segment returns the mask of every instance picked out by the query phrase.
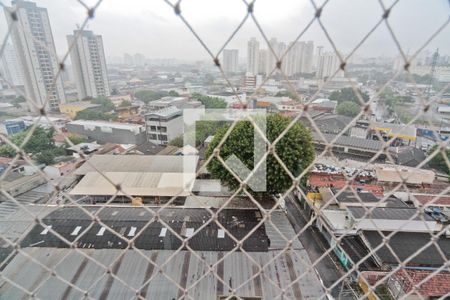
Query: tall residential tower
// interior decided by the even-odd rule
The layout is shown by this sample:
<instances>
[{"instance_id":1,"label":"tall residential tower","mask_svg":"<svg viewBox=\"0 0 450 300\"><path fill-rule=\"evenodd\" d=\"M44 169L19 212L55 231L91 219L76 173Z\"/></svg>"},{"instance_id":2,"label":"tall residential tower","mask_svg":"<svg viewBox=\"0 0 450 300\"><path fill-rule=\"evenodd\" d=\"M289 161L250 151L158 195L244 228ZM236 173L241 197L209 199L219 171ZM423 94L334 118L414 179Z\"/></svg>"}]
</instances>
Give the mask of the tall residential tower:
<instances>
[{"instance_id":1,"label":"tall residential tower","mask_svg":"<svg viewBox=\"0 0 450 300\"><path fill-rule=\"evenodd\" d=\"M12 39L24 77L24 85L27 98L29 98L28 105L31 111L37 112L39 108L45 106L46 110L58 111L59 103L65 103L65 96L62 81L60 77L56 78L56 74L59 66L50 24L46 8L37 7L35 3L21 0L12 1L12 7L3 7L9 27L12 28ZM14 16L18 19L14 20L12 12L15 12Z\"/></svg>"},{"instance_id":2,"label":"tall residential tower","mask_svg":"<svg viewBox=\"0 0 450 300\"><path fill-rule=\"evenodd\" d=\"M73 35L68 35L67 38L69 45L70 45L76 37L75 45L72 49L70 53L75 80L77 85L78 95L81 100L87 97L110 96L110 91L107 73L106 62L103 45L102 38L100 35L94 35L92 31L82 30L75 30Z\"/></svg>"},{"instance_id":3,"label":"tall residential tower","mask_svg":"<svg viewBox=\"0 0 450 300\"><path fill-rule=\"evenodd\" d=\"M238 59L239 53L237 49L224 49L223 52L223 68L225 73L234 73L238 72Z\"/></svg>"},{"instance_id":4,"label":"tall residential tower","mask_svg":"<svg viewBox=\"0 0 450 300\"><path fill-rule=\"evenodd\" d=\"M251 73L254 75L258 74L259 50L259 42L255 39L257 38L251 38L247 45L247 72Z\"/></svg>"}]
</instances>

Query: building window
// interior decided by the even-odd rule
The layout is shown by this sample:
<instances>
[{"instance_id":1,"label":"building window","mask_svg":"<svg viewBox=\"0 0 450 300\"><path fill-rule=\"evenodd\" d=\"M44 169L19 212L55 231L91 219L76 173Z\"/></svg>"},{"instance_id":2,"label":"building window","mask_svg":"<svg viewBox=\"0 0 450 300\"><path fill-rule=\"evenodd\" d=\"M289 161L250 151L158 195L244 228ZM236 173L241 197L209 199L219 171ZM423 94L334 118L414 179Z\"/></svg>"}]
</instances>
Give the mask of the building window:
<instances>
[{"instance_id":1,"label":"building window","mask_svg":"<svg viewBox=\"0 0 450 300\"><path fill-rule=\"evenodd\" d=\"M152 140L157 140L157 135L155 134L149 134L149 139Z\"/></svg>"},{"instance_id":2,"label":"building window","mask_svg":"<svg viewBox=\"0 0 450 300\"><path fill-rule=\"evenodd\" d=\"M150 130L152 131L156 131L156 126L150 126Z\"/></svg>"},{"instance_id":3,"label":"building window","mask_svg":"<svg viewBox=\"0 0 450 300\"><path fill-rule=\"evenodd\" d=\"M167 141L167 135L158 135L158 139L161 141Z\"/></svg>"}]
</instances>

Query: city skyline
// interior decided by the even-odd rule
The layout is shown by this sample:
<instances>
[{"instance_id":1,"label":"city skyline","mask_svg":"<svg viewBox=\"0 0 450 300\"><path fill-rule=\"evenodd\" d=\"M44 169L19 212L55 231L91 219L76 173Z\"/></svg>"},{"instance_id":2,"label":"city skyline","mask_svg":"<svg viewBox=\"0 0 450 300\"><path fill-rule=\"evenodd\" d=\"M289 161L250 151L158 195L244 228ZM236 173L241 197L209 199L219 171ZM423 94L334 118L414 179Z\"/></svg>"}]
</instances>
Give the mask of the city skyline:
<instances>
[{"instance_id":1,"label":"city skyline","mask_svg":"<svg viewBox=\"0 0 450 300\"><path fill-rule=\"evenodd\" d=\"M96 21L89 23L86 29L94 31L104 36L107 57L120 57L131 49L147 57L158 58L176 58L184 60L208 59L208 55L201 46L186 30L173 13L172 9L165 3L148 3L138 1L128 8L126 14L120 8L124 5L116 0L102 4L96 13ZM426 41L425 36L435 31L446 19L445 9L449 5L443 2L436 2L432 5L420 6L421 1L411 1L408 8L409 16L403 13L401 1L393 10L391 19L392 25L405 52L413 53ZM331 37L341 51L349 53L363 36L360 32L366 32L380 18L381 8L377 2L365 1L364 4L353 2L348 4L359 12L359 16L352 16L351 12L343 11L343 6L335 6L331 1L324 9L323 15ZM216 53L245 14L245 10L241 2L231 3L225 7L202 2L187 7L182 12L212 49L212 53ZM285 5L279 5L279 12L267 14L261 26L270 29L269 36L274 36L281 40L294 40L298 34L313 14L313 9L308 2L285 1ZM38 0L37 5L48 8L50 21L53 25L56 48L59 57L67 51L65 36L76 28L76 24L81 24L85 15L85 9L74 1L58 1ZM396 56L399 52L385 26L380 26L356 54L370 57L383 55ZM226 48L238 49L241 53L245 53L247 40L253 36L264 41L252 22L247 21L236 36L231 41ZM301 40L311 40L326 47L332 48L316 21ZM449 53L450 44L445 36L450 36L448 28L431 43L429 49L440 48L442 53ZM270 5L265 2L258 2L255 6L255 15L268 11ZM417 24L416 19L428 15L433 15L431 22L424 24ZM361 28L352 28L352 35L347 35L349 23L353 25L356 22L361 22ZM58 12L63 8L72 12L63 16ZM5 18L0 18L0 28L6 28ZM6 34L5 30L0 30L0 38ZM211 15L206 15L206 11L213 11ZM343 28L339 32L333 28ZM119 27L115 24L127 24ZM178 39L173 39L175 32ZM183 44L182 50L178 45Z\"/></svg>"}]
</instances>

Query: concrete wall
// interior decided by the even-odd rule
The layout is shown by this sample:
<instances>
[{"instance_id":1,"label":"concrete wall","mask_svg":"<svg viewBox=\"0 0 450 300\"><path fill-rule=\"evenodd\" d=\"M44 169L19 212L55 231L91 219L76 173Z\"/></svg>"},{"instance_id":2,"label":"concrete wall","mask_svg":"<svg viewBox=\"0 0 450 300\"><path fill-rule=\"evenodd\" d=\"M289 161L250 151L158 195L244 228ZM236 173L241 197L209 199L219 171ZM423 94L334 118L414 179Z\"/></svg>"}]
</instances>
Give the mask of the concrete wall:
<instances>
[{"instance_id":1,"label":"concrete wall","mask_svg":"<svg viewBox=\"0 0 450 300\"><path fill-rule=\"evenodd\" d=\"M100 143L108 143L131 144L135 144L140 145L146 141L146 134L144 129L142 132L136 134L133 132L128 130L122 129L111 128L110 132L102 130L102 128L97 126L94 130L86 130L83 125L71 124L70 123L66 125L68 132L83 135Z\"/></svg>"}]
</instances>

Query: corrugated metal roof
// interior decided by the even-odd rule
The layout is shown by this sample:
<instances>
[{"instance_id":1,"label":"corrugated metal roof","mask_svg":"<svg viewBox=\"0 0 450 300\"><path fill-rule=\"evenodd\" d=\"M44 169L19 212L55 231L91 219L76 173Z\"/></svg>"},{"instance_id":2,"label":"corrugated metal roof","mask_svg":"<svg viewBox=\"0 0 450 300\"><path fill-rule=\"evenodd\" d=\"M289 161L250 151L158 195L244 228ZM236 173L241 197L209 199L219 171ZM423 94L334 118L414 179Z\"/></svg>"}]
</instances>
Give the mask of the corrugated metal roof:
<instances>
[{"instance_id":1,"label":"corrugated metal roof","mask_svg":"<svg viewBox=\"0 0 450 300\"><path fill-rule=\"evenodd\" d=\"M314 271L306 269L311 266L306 250L288 251L280 256L278 251L262 253L248 253L259 265L255 265L243 252L235 252L228 255L220 262L226 253L197 251L201 259L186 251L145 251L141 254L134 250L115 250L111 249L99 250L85 249L79 250L91 258L91 260L71 249L39 248L26 248L25 252L41 263L55 270L58 275L84 291L88 291L88 296L97 299L134 299L138 290L143 299L180 299L184 293L168 277L182 287L188 289L188 298L203 300L215 299L221 295L230 295L229 286L234 289L239 287L236 292L238 296L259 296L265 299L274 299L282 293L281 289L287 288L283 296L288 299L316 299L322 297L325 293ZM36 289L36 297L42 299L79 299L84 297L83 292L75 289L54 276L49 276L48 272L22 254L18 254L3 271L2 275L30 290ZM26 298L26 293L5 281L0 288L1 295L6 299ZM170 260L162 269L163 275L148 259L154 261L156 265L161 265ZM260 267L272 261L264 270L264 275L257 275ZM124 282L124 284L105 271L109 266L113 274ZM218 262L212 274L208 267ZM298 276L303 276L301 280L291 284ZM223 284L217 277L221 278L227 285ZM99 261L100 265L93 261Z\"/></svg>"},{"instance_id":2,"label":"corrugated metal roof","mask_svg":"<svg viewBox=\"0 0 450 300\"><path fill-rule=\"evenodd\" d=\"M369 209L362 207L348 207L347 209L350 211L355 219L359 219L363 218L366 213L368 214L365 218L368 219L375 219L398 220L409 220L422 221L423 219L426 221L432 221L435 220L426 214L423 214L423 218L419 215L412 217L418 213L417 208L400 208L386 207L388 208L381 207L375 208L371 211L370 216L367 212Z\"/></svg>"},{"instance_id":3,"label":"corrugated metal roof","mask_svg":"<svg viewBox=\"0 0 450 300\"><path fill-rule=\"evenodd\" d=\"M89 159L89 163L85 163L79 168L75 172L76 175L84 175L90 172L96 172L96 169L102 172L143 172L166 173L172 173L195 172L198 160L198 156L147 155L94 155ZM92 166L91 165L95 166L95 170Z\"/></svg>"},{"instance_id":4,"label":"corrugated metal roof","mask_svg":"<svg viewBox=\"0 0 450 300\"><path fill-rule=\"evenodd\" d=\"M380 150L383 146L383 142L372 140L354 137L344 136L340 136L332 145L338 146L351 147L360 149L365 150L373 151L375 152ZM313 141L320 144L324 144L324 140L316 132L312 132ZM322 134L328 143L335 139L336 135L332 134Z\"/></svg>"},{"instance_id":5,"label":"corrugated metal roof","mask_svg":"<svg viewBox=\"0 0 450 300\"><path fill-rule=\"evenodd\" d=\"M387 242L390 246L383 245L385 242L383 238L391 234L393 232L382 232L382 236L378 231L363 231L363 236L367 242L367 245L370 251L377 249L374 254L384 263L393 265L397 265L407 259L412 258L408 261L407 265L437 266L441 266L446 263L440 252L443 252L446 257L450 257L450 239L440 236L435 243L440 247L440 251L432 244L424 248L423 247L430 242L432 236L428 233L398 232L392 235Z\"/></svg>"},{"instance_id":6,"label":"corrugated metal roof","mask_svg":"<svg viewBox=\"0 0 450 300\"><path fill-rule=\"evenodd\" d=\"M116 185L120 184L121 190L117 195L146 196L186 196L190 194L195 181L196 173L161 173L139 172L103 172L103 175L97 172L88 172L82 179L69 193L71 195L89 195L93 196L112 195L117 194ZM107 178L112 181L114 185L106 179Z\"/></svg>"}]
</instances>

